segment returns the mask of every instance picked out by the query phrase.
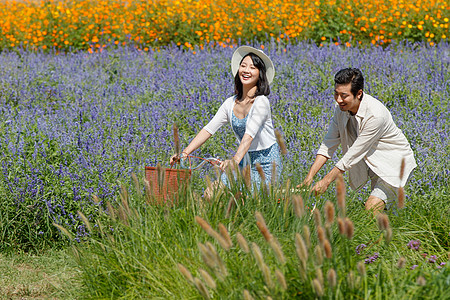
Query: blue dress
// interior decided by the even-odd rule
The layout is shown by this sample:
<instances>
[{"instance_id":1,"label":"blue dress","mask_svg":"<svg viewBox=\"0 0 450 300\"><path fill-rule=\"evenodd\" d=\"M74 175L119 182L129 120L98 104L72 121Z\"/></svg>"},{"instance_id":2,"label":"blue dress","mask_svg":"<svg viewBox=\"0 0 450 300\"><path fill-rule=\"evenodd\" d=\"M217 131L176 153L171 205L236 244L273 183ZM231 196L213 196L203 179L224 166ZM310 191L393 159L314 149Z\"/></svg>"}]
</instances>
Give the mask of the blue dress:
<instances>
[{"instance_id":1,"label":"blue dress","mask_svg":"<svg viewBox=\"0 0 450 300\"><path fill-rule=\"evenodd\" d=\"M252 185L256 185L259 189L262 179L258 172L256 168L256 163L259 163L261 165L265 178L265 183L267 186L271 184L273 177L274 177L272 173L273 168L273 164L275 161L276 167L275 181L280 181L282 170L282 162L281 158L279 145L275 143L268 148L260 150L252 151L248 151L250 158L251 173L251 177ZM248 115L241 119L237 118L233 111L232 116L232 128L241 141L246 131L246 124ZM228 185L228 181L227 177L225 173L222 173L221 179L224 184ZM242 169L244 159L242 159L239 165Z\"/></svg>"}]
</instances>

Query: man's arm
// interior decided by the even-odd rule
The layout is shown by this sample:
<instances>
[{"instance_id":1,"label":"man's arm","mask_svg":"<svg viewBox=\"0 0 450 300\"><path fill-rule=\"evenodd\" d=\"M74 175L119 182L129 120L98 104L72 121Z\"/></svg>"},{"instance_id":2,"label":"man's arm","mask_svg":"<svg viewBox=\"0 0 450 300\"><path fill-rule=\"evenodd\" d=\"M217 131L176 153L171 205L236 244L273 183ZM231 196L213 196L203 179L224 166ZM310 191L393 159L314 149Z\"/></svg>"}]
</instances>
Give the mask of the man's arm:
<instances>
[{"instance_id":1,"label":"man's arm","mask_svg":"<svg viewBox=\"0 0 450 300\"><path fill-rule=\"evenodd\" d=\"M314 177L327 161L329 159L325 156L320 154L317 154L315 160L308 173L306 177L302 183L302 185L310 186L312 182Z\"/></svg>"},{"instance_id":2,"label":"man's arm","mask_svg":"<svg viewBox=\"0 0 450 300\"><path fill-rule=\"evenodd\" d=\"M335 180L339 173L343 173L345 172L341 170L336 167L334 167L323 179L316 183L312 189L315 195L321 194L325 192L330 184Z\"/></svg>"}]
</instances>

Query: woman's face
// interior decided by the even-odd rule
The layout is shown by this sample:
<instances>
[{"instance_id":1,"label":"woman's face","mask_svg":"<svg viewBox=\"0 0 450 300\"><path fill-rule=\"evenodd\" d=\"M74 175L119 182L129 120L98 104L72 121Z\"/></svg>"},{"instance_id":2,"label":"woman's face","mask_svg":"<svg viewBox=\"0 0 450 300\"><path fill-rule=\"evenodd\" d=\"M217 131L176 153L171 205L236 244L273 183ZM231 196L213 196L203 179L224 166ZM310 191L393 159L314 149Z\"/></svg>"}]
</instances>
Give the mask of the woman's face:
<instances>
[{"instance_id":1,"label":"woman's face","mask_svg":"<svg viewBox=\"0 0 450 300\"><path fill-rule=\"evenodd\" d=\"M260 72L258 68L254 66L253 62L250 56L246 56L242 61L239 68L239 76L243 86L248 86L252 87L256 85L259 79L259 74Z\"/></svg>"}]
</instances>

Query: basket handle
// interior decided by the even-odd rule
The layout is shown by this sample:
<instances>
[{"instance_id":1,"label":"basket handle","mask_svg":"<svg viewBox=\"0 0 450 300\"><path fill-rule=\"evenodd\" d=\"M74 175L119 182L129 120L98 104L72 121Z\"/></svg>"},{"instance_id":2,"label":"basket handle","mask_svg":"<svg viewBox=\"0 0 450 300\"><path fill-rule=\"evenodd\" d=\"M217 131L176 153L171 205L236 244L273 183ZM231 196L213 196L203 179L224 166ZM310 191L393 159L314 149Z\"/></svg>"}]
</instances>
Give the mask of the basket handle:
<instances>
[{"instance_id":1,"label":"basket handle","mask_svg":"<svg viewBox=\"0 0 450 300\"><path fill-rule=\"evenodd\" d=\"M212 157L205 158L197 156L187 155L186 158L188 159L189 163L189 169L192 170L196 170L208 163L209 163L214 166L214 165L218 165L222 162L220 159ZM203 160L200 164L193 168L192 165L191 158L196 158L202 160ZM181 158L179 157L178 156L176 160L175 158L171 164L170 163L171 169L175 163L179 163L181 162Z\"/></svg>"}]
</instances>

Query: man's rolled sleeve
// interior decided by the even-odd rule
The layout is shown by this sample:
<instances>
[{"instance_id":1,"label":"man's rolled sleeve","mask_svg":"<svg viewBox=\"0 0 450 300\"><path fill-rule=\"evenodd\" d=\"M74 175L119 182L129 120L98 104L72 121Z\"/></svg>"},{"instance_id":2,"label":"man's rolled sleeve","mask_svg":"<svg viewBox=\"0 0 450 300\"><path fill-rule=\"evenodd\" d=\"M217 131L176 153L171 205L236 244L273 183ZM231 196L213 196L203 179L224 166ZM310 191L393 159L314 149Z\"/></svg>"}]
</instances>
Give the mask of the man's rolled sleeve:
<instances>
[{"instance_id":1,"label":"man's rolled sleeve","mask_svg":"<svg viewBox=\"0 0 450 300\"><path fill-rule=\"evenodd\" d=\"M350 169L364 158L372 148L373 145L378 142L381 135L382 135L385 122L383 118L379 117L375 117L371 116L362 126L361 132L355 141L341 159L336 165L337 168L343 171L346 171Z\"/></svg>"},{"instance_id":2,"label":"man's rolled sleeve","mask_svg":"<svg viewBox=\"0 0 450 300\"><path fill-rule=\"evenodd\" d=\"M335 113L331 122L330 121L330 126L319 149L317 153L318 154L322 155L330 159L340 144L341 143L340 139L340 135L338 125L336 120L337 116L335 111Z\"/></svg>"}]
</instances>

